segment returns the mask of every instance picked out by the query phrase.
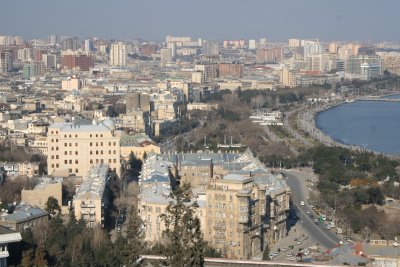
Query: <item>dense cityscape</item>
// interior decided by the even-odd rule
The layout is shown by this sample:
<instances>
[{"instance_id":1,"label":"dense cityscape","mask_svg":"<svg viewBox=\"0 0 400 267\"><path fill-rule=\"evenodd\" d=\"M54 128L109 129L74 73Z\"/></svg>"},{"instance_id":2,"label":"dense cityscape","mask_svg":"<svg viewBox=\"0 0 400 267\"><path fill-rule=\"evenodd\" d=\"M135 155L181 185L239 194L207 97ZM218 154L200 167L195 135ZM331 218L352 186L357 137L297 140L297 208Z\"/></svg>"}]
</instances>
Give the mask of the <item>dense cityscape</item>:
<instances>
[{"instance_id":1,"label":"dense cityscape","mask_svg":"<svg viewBox=\"0 0 400 267\"><path fill-rule=\"evenodd\" d=\"M117 39L56 34L34 39L0 32L0 266L311 266L400 266L400 154L397 129L391 130L392 137L381 137L388 132L375 124L363 130L358 122L346 121L347 117L357 121L369 110L380 115L386 111L394 117L393 127L397 127L400 101L400 41L341 41L291 37L284 41L272 41L267 38L241 39L215 39L171 34L158 41L137 38ZM375 120L364 116L365 123ZM338 131L326 128L333 125Z\"/></svg>"}]
</instances>

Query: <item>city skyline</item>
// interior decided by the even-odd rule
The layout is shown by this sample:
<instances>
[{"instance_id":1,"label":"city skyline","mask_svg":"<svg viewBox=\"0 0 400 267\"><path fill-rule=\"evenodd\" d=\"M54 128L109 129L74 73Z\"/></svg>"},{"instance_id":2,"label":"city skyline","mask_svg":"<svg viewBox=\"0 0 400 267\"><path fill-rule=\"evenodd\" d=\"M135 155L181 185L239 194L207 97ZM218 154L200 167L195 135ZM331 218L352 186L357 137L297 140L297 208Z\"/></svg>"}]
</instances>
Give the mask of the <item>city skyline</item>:
<instances>
[{"instance_id":1,"label":"city skyline","mask_svg":"<svg viewBox=\"0 0 400 267\"><path fill-rule=\"evenodd\" d=\"M285 41L289 38L316 38L326 41L332 40L345 41L355 40L362 41L396 41L400 39L393 30L400 27L400 21L395 14L400 6L400 2L392 0L378 2L370 0L364 1L359 0L351 1L338 0L333 4L327 1L308 0L294 1L269 1L255 0L249 1L235 0L229 1L223 0L219 1L205 0L199 6L194 3L188 4L180 0L163 1L159 0L141 1L132 2L124 0L113 1L111 8L105 0L79 2L75 0L64 2L53 2L49 0L44 0L39 2L7 1L3 4L4 10L10 10L0 17L0 34L21 35L24 39L45 38L51 34L63 34L82 38L91 37L130 40L136 38L141 38L149 40L163 40L166 35L176 35L187 36L218 40L229 39L251 39L266 38L272 41Z\"/></svg>"}]
</instances>

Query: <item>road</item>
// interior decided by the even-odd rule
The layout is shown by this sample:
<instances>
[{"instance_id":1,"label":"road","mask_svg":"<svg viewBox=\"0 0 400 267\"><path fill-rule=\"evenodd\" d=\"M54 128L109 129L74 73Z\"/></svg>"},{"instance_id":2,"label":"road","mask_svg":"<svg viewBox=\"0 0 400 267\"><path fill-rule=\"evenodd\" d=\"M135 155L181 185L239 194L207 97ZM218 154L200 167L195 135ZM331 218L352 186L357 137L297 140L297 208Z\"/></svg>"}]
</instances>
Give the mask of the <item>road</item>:
<instances>
[{"instance_id":1,"label":"road","mask_svg":"<svg viewBox=\"0 0 400 267\"><path fill-rule=\"evenodd\" d=\"M307 213L308 210L313 213L312 209L308 206L307 199L307 189L305 185L305 181L307 174L302 172L296 171L282 173L286 176L286 180L291 189L292 195L293 204L297 213L300 219L297 223L301 223L304 229L308 234L311 237L322 246L329 249L335 246L339 243L340 239L336 234L329 230L325 229L323 225L316 225L313 220ZM301 201L305 202L304 206L299 205Z\"/></svg>"}]
</instances>

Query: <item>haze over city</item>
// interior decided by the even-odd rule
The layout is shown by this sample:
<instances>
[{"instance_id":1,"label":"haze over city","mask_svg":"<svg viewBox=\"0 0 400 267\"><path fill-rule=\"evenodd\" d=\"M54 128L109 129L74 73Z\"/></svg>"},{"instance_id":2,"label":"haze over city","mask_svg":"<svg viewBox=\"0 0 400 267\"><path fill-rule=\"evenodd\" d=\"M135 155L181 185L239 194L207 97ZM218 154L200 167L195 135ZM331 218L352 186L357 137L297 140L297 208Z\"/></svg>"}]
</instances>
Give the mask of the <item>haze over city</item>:
<instances>
[{"instance_id":1,"label":"haze over city","mask_svg":"<svg viewBox=\"0 0 400 267\"><path fill-rule=\"evenodd\" d=\"M372 0L339 0L331 1L309 0L248 0L211 0L195 1L173 0L142 0L138 1L120 0L113 1L99 0L78 1L80 0L61 1L44 0L38 1L16 1L4 0L2 4L2 14L0 18L0 31L4 34L17 34L30 39L43 37L53 33L77 36L82 38L93 37L123 39L143 38L153 40L160 40L168 34L206 38L218 40L236 38L267 38L273 41L283 41L291 37L316 38L327 41L331 40L346 41L354 40L365 41L398 41L400 24L397 12L400 8L400 2L395 0L376 1Z\"/></svg>"}]
</instances>

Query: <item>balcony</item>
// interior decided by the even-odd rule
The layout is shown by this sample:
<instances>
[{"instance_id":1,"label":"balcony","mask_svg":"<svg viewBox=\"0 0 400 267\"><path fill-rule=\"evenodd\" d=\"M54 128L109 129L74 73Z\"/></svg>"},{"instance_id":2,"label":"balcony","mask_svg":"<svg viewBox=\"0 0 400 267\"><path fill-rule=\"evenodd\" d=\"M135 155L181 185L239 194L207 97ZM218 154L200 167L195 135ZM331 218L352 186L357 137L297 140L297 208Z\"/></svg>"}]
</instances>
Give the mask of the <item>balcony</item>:
<instances>
[{"instance_id":1,"label":"balcony","mask_svg":"<svg viewBox=\"0 0 400 267\"><path fill-rule=\"evenodd\" d=\"M6 251L0 251L0 260L1 258L5 258L9 257L9 253L7 249Z\"/></svg>"},{"instance_id":2,"label":"balcony","mask_svg":"<svg viewBox=\"0 0 400 267\"><path fill-rule=\"evenodd\" d=\"M79 206L82 208L95 208L95 204L87 204L83 203Z\"/></svg>"}]
</instances>

